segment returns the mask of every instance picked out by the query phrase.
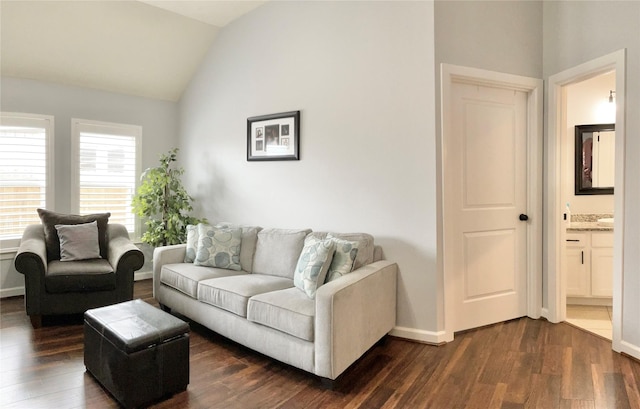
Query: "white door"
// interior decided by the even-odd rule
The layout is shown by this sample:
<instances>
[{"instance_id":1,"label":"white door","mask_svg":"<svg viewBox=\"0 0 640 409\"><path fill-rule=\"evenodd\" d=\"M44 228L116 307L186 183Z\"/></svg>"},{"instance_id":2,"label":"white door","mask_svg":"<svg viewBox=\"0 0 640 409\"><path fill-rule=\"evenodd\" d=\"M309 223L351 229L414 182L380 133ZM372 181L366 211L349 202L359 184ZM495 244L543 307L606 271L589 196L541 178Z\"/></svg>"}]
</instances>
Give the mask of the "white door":
<instances>
[{"instance_id":1,"label":"white door","mask_svg":"<svg viewBox=\"0 0 640 409\"><path fill-rule=\"evenodd\" d=\"M450 275L447 282L454 287L447 289L454 299L447 306L453 306L452 329L458 331L503 321L527 315L527 220L527 197L527 142L528 122L527 93L523 91L460 81L451 83L449 132L443 136L444 242L445 274Z\"/></svg>"}]
</instances>

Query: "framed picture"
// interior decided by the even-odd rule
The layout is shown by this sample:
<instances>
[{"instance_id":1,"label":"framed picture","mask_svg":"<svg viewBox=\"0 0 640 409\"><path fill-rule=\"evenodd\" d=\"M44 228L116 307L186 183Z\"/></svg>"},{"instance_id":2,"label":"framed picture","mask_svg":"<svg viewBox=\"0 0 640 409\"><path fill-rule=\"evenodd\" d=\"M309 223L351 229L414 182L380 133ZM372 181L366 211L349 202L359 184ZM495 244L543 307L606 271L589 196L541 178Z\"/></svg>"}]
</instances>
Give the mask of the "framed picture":
<instances>
[{"instance_id":1,"label":"framed picture","mask_svg":"<svg viewBox=\"0 0 640 409\"><path fill-rule=\"evenodd\" d=\"M300 111L291 111L282 113L251 117L247 119L247 160L252 161L285 160L299 160L299 140L300 134L299 129Z\"/></svg>"}]
</instances>

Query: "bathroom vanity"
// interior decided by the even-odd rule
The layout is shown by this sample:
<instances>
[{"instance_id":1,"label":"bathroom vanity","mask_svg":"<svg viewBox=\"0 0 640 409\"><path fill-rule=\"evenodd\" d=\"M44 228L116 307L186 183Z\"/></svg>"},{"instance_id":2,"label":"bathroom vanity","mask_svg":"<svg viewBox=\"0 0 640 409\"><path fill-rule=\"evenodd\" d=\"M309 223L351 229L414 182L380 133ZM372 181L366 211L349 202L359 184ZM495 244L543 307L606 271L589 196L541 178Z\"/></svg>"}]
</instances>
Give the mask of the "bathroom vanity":
<instances>
[{"instance_id":1,"label":"bathroom vanity","mask_svg":"<svg viewBox=\"0 0 640 409\"><path fill-rule=\"evenodd\" d=\"M579 215L574 215L571 222L567 227L566 241L567 281L567 304L611 305L612 297L613 267L613 230L612 223L605 222L599 223L598 220L608 219L611 215L593 215L593 220L581 220Z\"/></svg>"}]
</instances>

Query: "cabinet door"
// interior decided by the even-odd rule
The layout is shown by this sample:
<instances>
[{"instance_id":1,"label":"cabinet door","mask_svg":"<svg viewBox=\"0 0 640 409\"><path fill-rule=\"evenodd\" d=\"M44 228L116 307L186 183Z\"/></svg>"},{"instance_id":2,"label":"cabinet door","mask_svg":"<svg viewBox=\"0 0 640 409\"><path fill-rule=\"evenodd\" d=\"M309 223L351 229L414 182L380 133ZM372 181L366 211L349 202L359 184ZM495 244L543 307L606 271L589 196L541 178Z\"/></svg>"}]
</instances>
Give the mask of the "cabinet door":
<instances>
[{"instance_id":1,"label":"cabinet door","mask_svg":"<svg viewBox=\"0 0 640 409\"><path fill-rule=\"evenodd\" d=\"M588 238L586 234L567 234L566 239L566 268L567 296L587 296L591 295L590 263L588 248Z\"/></svg>"},{"instance_id":2,"label":"cabinet door","mask_svg":"<svg viewBox=\"0 0 640 409\"><path fill-rule=\"evenodd\" d=\"M593 296L601 296L612 297L613 265L613 248L598 248L594 247L591 251L592 255L591 276L591 290Z\"/></svg>"},{"instance_id":3,"label":"cabinet door","mask_svg":"<svg viewBox=\"0 0 640 409\"><path fill-rule=\"evenodd\" d=\"M567 255L567 296L590 296L590 271L588 257L584 248L568 248L566 253Z\"/></svg>"},{"instance_id":4,"label":"cabinet door","mask_svg":"<svg viewBox=\"0 0 640 409\"><path fill-rule=\"evenodd\" d=\"M613 255L613 233L609 232L593 232L591 236L591 291L593 296L608 297L612 297Z\"/></svg>"}]
</instances>

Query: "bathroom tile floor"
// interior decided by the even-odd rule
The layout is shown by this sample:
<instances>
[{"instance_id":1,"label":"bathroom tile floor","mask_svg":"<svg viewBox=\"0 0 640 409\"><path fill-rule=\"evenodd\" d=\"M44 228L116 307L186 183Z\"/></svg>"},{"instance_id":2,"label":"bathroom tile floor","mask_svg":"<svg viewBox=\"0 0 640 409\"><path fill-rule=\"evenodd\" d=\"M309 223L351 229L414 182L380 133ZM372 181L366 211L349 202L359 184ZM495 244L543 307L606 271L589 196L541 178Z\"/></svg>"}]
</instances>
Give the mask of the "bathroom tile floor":
<instances>
[{"instance_id":1,"label":"bathroom tile floor","mask_svg":"<svg viewBox=\"0 0 640 409\"><path fill-rule=\"evenodd\" d=\"M612 307L608 306L595 306L573 305L567 305L567 322L573 325L581 328L610 340L612 339Z\"/></svg>"}]
</instances>

